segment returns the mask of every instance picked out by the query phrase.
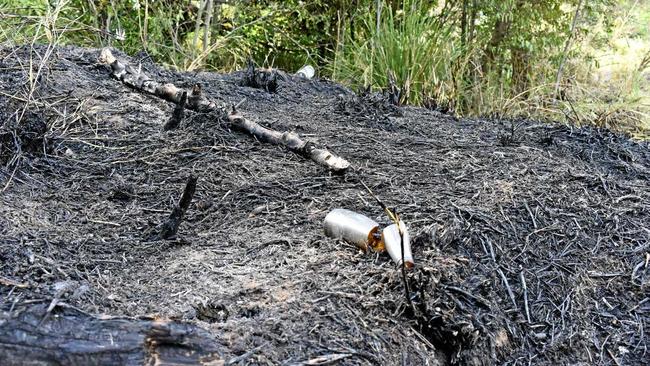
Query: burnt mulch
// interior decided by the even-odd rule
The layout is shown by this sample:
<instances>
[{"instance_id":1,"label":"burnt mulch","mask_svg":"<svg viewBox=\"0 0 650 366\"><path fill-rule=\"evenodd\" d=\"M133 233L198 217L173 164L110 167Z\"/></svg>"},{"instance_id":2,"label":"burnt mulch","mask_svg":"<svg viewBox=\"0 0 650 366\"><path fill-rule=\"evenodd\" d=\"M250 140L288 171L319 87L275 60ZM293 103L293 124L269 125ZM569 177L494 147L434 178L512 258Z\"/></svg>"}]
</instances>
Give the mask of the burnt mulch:
<instances>
[{"instance_id":1,"label":"burnt mulch","mask_svg":"<svg viewBox=\"0 0 650 366\"><path fill-rule=\"evenodd\" d=\"M650 147L605 130L519 121L460 119L422 108L396 107L376 95L357 96L337 83L278 78L275 91L241 86L246 74L180 73L165 70L144 59L141 70L155 80L187 88L199 83L205 95L226 108L245 99L238 109L247 118L278 131L293 131L352 162L345 175L335 175L303 157L231 129L223 116L186 110L178 129L163 131L175 105L129 88L111 77L109 67L97 64L99 50L74 48L18 47L0 50L0 318L16 316L33 304L63 303L92 314L135 317L152 316L181 319L207 329L225 349L224 360L253 364L407 364L412 365L567 364L639 365L648 363L650 302ZM353 246L323 236L322 220L330 209L341 207L361 212L387 225L389 220L365 190L363 181L410 226L416 268L407 273L412 308L406 300L400 273L386 254L360 254ZM175 236L164 241L153 235L167 220L190 176L197 177L195 193ZM118 54L134 66L142 59Z\"/></svg>"}]
</instances>

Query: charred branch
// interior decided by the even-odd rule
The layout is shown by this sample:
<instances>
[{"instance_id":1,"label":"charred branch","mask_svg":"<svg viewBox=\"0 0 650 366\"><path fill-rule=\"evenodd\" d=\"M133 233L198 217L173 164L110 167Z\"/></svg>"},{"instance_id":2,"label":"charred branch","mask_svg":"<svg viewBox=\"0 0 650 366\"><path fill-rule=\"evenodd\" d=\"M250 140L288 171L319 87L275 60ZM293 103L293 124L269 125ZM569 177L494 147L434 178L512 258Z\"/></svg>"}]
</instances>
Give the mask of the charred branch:
<instances>
[{"instance_id":1,"label":"charred branch","mask_svg":"<svg viewBox=\"0 0 650 366\"><path fill-rule=\"evenodd\" d=\"M104 365L183 364L203 364L220 360L223 348L219 344L207 331L192 324L168 320L121 318L98 318L71 308L57 307L51 312L47 312L47 306L43 304L25 308L13 313L0 313L0 357L4 365L23 365L28 359L30 364L49 365L79 365L83 364Z\"/></svg>"},{"instance_id":2,"label":"charred branch","mask_svg":"<svg viewBox=\"0 0 650 366\"><path fill-rule=\"evenodd\" d=\"M180 103L176 104L176 105L173 111L172 116L168 122L164 125L163 130L166 131L178 128L180 124L184 117L184 112L187 101L187 92L183 90L181 98Z\"/></svg>"},{"instance_id":3,"label":"charred branch","mask_svg":"<svg viewBox=\"0 0 650 366\"><path fill-rule=\"evenodd\" d=\"M267 92L274 93L277 91L278 85L278 79L282 77L277 70L269 69L262 69L256 68L252 60L249 60L247 68L244 73L241 83L242 86L244 86L266 90Z\"/></svg>"},{"instance_id":4,"label":"charred branch","mask_svg":"<svg viewBox=\"0 0 650 366\"><path fill-rule=\"evenodd\" d=\"M196 189L197 178L193 176L190 176L187 182L179 203L174 207L167 221L163 225L159 237L161 239L170 239L175 237L183 217L190 204Z\"/></svg>"}]
</instances>

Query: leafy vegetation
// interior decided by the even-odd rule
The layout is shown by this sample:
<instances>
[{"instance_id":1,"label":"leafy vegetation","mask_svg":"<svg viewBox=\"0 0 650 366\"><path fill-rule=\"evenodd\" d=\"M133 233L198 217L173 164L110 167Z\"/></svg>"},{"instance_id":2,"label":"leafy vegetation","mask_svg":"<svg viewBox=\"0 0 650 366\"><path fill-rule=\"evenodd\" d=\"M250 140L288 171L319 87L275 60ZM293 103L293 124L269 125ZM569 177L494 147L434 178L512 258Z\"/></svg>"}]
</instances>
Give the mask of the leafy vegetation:
<instances>
[{"instance_id":1,"label":"leafy vegetation","mask_svg":"<svg viewBox=\"0 0 650 366\"><path fill-rule=\"evenodd\" d=\"M207 69L225 71L243 67L249 58L262 65L294 70L306 63L315 64L323 77L329 77L356 87L386 88L391 82L401 89L401 102L449 110L461 115L521 116L619 128L639 137L650 136L649 76L650 60L650 4L637 0L504 0L314 0L201 1L95 0L11 0L0 5L0 41L17 43L54 42L94 47L112 45L133 54L144 50L156 61L181 70Z\"/></svg>"}]
</instances>

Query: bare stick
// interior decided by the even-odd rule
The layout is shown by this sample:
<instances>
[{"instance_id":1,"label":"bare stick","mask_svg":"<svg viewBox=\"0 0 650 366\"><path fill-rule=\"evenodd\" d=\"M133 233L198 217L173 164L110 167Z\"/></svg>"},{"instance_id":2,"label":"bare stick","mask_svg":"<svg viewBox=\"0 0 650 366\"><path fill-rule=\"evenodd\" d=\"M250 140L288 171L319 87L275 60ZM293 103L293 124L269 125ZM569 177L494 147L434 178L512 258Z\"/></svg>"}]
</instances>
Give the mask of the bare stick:
<instances>
[{"instance_id":1,"label":"bare stick","mask_svg":"<svg viewBox=\"0 0 650 366\"><path fill-rule=\"evenodd\" d=\"M292 132L280 132L266 128L252 121L245 118L234 109L233 112L229 114L228 119L235 128L246 132L261 141L284 146L289 150L306 157L322 165L335 172L344 172L350 165L349 161L334 155L327 150L322 148L318 148L312 143L304 141L296 134Z\"/></svg>"},{"instance_id":2,"label":"bare stick","mask_svg":"<svg viewBox=\"0 0 650 366\"><path fill-rule=\"evenodd\" d=\"M225 362L225 366L236 364L240 362L244 361L253 355L258 351L263 348L268 346L269 345L265 343L250 350L239 356L232 358Z\"/></svg>"},{"instance_id":3,"label":"bare stick","mask_svg":"<svg viewBox=\"0 0 650 366\"><path fill-rule=\"evenodd\" d=\"M380 206L386 213L389 216L390 220L397 224L398 224L397 220L398 220L394 213L385 205L363 181L361 181L361 183L364 187Z\"/></svg>"},{"instance_id":4,"label":"bare stick","mask_svg":"<svg viewBox=\"0 0 650 366\"><path fill-rule=\"evenodd\" d=\"M516 310L517 306L517 305L514 294L505 275L501 269L497 267L497 272L498 272L505 286L506 286L507 292Z\"/></svg>"},{"instance_id":5,"label":"bare stick","mask_svg":"<svg viewBox=\"0 0 650 366\"><path fill-rule=\"evenodd\" d=\"M288 149L312 160L317 163L326 167L334 172L343 172L349 168L350 163L346 160L331 153L326 149L317 147L313 143L302 140L298 135L292 132L280 132L263 127L256 123L248 120L233 110L228 117L233 126L246 132L262 141L284 146ZM188 92L170 83L163 84L151 79L143 73L115 58L109 49L103 49L99 58L100 63L109 64L112 70L112 76L121 81L126 85L146 93L154 95L165 100L179 104L182 100L183 92ZM197 84L192 89L187 99L186 108L201 112L215 112L222 116L226 114L226 110L204 96L201 86Z\"/></svg>"},{"instance_id":6,"label":"bare stick","mask_svg":"<svg viewBox=\"0 0 650 366\"><path fill-rule=\"evenodd\" d=\"M245 102L247 98L245 97L233 107L233 111L236 111L244 102L245 104Z\"/></svg>"}]
</instances>

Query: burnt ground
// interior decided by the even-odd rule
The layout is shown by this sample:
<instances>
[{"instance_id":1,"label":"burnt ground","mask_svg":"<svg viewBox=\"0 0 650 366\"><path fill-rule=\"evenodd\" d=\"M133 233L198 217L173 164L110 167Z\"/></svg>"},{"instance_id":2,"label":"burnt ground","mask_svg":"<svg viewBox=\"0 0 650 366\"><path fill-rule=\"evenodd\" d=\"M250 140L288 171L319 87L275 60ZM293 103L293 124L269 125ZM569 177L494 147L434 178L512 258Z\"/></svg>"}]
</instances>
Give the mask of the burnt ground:
<instances>
[{"instance_id":1,"label":"burnt ground","mask_svg":"<svg viewBox=\"0 0 650 366\"><path fill-rule=\"evenodd\" d=\"M239 85L243 74L179 73L159 68L142 55L123 58L157 80L188 88L199 82L207 96L226 107L246 99L239 109L246 118L280 131L292 130L349 160L353 166L345 175L335 175L301 156L232 130L222 116L187 111L179 129L162 132L174 105L132 89L111 78L108 67L97 64L99 50L72 48L0 48L0 314L11 316L30 304L57 301L93 314L136 317L153 315L191 321L210 331L224 347L224 360L238 357L245 364L292 364L327 360L341 364L563 364L642 365L649 359L650 285L650 146L604 130L522 121L459 119L427 109L391 106L381 95L357 95L329 81L280 80L275 93ZM360 253L351 245L323 236L322 219L331 208L353 209L388 225L388 220L363 187L362 181L401 215L411 230L416 268L407 274L415 311L406 302L401 274L386 254ZM190 175L198 177L197 192L175 239L150 241L151 234L168 216Z\"/></svg>"}]
</instances>

